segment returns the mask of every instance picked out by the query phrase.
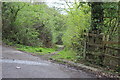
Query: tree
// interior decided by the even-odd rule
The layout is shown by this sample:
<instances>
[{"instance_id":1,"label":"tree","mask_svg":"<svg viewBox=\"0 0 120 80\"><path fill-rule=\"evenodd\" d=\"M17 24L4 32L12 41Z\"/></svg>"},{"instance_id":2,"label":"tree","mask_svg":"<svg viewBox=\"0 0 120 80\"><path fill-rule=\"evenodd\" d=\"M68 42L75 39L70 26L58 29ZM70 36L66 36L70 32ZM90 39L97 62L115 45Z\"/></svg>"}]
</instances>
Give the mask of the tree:
<instances>
[{"instance_id":1,"label":"tree","mask_svg":"<svg viewBox=\"0 0 120 80\"><path fill-rule=\"evenodd\" d=\"M43 3L43 4L36 5L38 4L22 3L12 3L8 2L10 3L4 3L2 9L3 7L3 39L7 39L7 40L20 44L29 45L38 45L46 47L52 47L52 45L56 43L60 40L61 40L61 37L65 22L64 20L64 16L58 12L58 11L53 8L49 8L46 4ZM59 39L56 38L60 37L59 38ZM62 41L61 42L62 44Z\"/></svg>"},{"instance_id":2,"label":"tree","mask_svg":"<svg viewBox=\"0 0 120 80\"><path fill-rule=\"evenodd\" d=\"M100 32L103 25L103 21L104 23L103 18L104 17L103 14L104 16L103 9L103 2L95 2L91 3L91 24L92 30L96 30L94 31L99 30Z\"/></svg>"},{"instance_id":3,"label":"tree","mask_svg":"<svg viewBox=\"0 0 120 80\"><path fill-rule=\"evenodd\" d=\"M2 29L3 33L2 31L3 35L3 37L7 38L8 37L14 40L16 39L11 36L15 34L13 33L16 33L17 30L16 29L15 25L14 25L19 11L25 6L22 2L22 4L14 3L6 3L4 2L2 6L2 15L3 19L2 17L3 29L2 27L3 31Z\"/></svg>"},{"instance_id":4,"label":"tree","mask_svg":"<svg viewBox=\"0 0 120 80\"><path fill-rule=\"evenodd\" d=\"M66 21L67 28L65 33L64 34L62 39L64 44L68 50L70 50L75 51L73 52L80 54L78 55L82 54L83 48L84 44L83 46L84 36L84 31L87 30L85 31L89 30L91 17L90 14L90 8L87 3L82 3L84 4L80 3L76 3L78 2L74 3L72 7L69 8L69 10L67 10L68 14L67 16L66 14L67 18L67 23Z\"/></svg>"}]
</instances>

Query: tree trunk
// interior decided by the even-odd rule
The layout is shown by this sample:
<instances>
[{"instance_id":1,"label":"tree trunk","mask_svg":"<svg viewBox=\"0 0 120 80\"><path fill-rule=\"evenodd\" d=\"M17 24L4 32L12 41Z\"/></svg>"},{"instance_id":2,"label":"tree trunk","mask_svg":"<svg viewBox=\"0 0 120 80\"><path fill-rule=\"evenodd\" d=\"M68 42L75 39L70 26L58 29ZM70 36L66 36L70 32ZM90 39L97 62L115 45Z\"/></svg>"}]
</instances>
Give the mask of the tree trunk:
<instances>
[{"instance_id":1,"label":"tree trunk","mask_svg":"<svg viewBox=\"0 0 120 80\"><path fill-rule=\"evenodd\" d=\"M103 10L103 5L102 7L103 3L101 2L95 2L91 3L91 23L92 31L99 31L99 34L101 32L101 28L103 25L103 19L104 15Z\"/></svg>"}]
</instances>

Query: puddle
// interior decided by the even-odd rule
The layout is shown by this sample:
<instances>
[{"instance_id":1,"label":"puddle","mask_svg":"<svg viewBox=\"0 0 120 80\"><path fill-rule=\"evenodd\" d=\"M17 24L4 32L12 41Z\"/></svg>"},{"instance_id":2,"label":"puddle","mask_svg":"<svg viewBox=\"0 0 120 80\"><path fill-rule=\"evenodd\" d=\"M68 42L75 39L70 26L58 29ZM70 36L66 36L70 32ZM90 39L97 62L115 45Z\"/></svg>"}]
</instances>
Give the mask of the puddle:
<instances>
[{"instance_id":1,"label":"puddle","mask_svg":"<svg viewBox=\"0 0 120 80\"><path fill-rule=\"evenodd\" d=\"M20 64L33 65L48 65L50 64L37 62L33 61L29 61L19 60L14 60L2 59L4 60L0 60L0 62L5 63L15 63Z\"/></svg>"}]
</instances>

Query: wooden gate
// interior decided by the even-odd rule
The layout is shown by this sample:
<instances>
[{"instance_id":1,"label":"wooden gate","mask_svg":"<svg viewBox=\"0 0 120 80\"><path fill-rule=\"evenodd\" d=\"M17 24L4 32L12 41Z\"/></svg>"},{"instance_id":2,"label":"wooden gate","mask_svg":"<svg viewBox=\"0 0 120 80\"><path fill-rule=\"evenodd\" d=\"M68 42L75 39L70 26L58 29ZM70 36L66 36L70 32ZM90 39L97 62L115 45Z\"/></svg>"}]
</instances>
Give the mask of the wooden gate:
<instances>
[{"instance_id":1,"label":"wooden gate","mask_svg":"<svg viewBox=\"0 0 120 80\"><path fill-rule=\"evenodd\" d=\"M120 50L119 45L120 47L120 42L110 41L109 40L109 35L104 35L104 33L98 34L94 34L94 32L90 32L92 33L85 33L86 40L85 42L85 46L84 44L85 48L84 53L85 60L89 61L90 62L95 64L104 66L108 66L115 69L119 67L120 67ZM116 45L116 47L112 47L114 45ZM110 46L111 44L112 46Z\"/></svg>"}]
</instances>

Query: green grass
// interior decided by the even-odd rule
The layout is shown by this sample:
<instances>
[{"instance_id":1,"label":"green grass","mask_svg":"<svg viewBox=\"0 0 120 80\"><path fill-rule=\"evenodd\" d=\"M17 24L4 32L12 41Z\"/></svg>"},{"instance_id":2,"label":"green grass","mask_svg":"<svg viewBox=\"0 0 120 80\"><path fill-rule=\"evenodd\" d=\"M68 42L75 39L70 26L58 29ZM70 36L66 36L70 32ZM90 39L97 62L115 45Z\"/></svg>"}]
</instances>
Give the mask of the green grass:
<instances>
[{"instance_id":1,"label":"green grass","mask_svg":"<svg viewBox=\"0 0 120 80\"><path fill-rule=\"evenodd\" d=\"M16 46L17 48L16 49L27 52L33 53L37 53L41 55L53 53L51 52L55 52L55 49L49 48L44 48L38 47L26 46L18 44Z\"/></svg>"},{"instance_id":2,"label":"green grass","mask_svg":"<svg viewBox=\"0 0 120 80\"><path fill-rule=\"evenodd\" d=\"M55 55L53 56L52 57L52 58L57 59L61 59L72 60L70 61L76 60L76 56L74 52L70 50L68 51L69 50L65 50L61 51Z\"/></svg>"}]
</instances>

